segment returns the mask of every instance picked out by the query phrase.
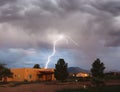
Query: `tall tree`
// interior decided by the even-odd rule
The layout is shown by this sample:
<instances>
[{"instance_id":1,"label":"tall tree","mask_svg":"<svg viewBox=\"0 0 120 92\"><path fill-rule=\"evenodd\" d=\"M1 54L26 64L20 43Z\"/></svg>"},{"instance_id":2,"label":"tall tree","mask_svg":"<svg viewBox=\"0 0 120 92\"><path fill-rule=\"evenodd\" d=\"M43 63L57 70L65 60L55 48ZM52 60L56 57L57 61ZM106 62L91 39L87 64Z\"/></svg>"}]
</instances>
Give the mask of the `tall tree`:
<instances>
[{"instance_id":1,"label":"tall tree","mask_svg":"<svg viewBox=\"0 0 120 92\"><path fill-rule=\"evenodd\" d=\"M40 65L38 64L36 64L32 67L35 68L40 68Z\"/></svg>"},{"instance_id":2,"label":"tall tree","mask_svg":"<svg viewBox=\"0 0 120 92\"><path fill-rule=\"evenodd\" d=\"M93 62L91 70L92 78L92 83L97 86L98 86L104 83L103 79L104 77L104 70L105 68L104 63L101 62L99 58L98 58Z\"/></svg>"},{"instance_id":3,"label":"tall tree","mask_svg":"<svg viewBox=\"0 0 120 92\"><path fill-rule=\"evenodd\" d=\"M54 74L55 78L60 81L64 81L68 76L67 65L67 63L65 63L64 59L59 59L56 65L55 64L55 69Z\"/></svg>"},{"instance_id":4,"label":"tall tree","mask_svg":"<svg viewBox=\"0 0 120 92\"><path fill-rule=\"evenodd\" d=\"M5 65L4 64L0 64L0 81L3 77L5 82L7 81L6 78L7 77L12 77L13 73L11 72L9 68L5 67Z\"/></svg>"}]
</instances>

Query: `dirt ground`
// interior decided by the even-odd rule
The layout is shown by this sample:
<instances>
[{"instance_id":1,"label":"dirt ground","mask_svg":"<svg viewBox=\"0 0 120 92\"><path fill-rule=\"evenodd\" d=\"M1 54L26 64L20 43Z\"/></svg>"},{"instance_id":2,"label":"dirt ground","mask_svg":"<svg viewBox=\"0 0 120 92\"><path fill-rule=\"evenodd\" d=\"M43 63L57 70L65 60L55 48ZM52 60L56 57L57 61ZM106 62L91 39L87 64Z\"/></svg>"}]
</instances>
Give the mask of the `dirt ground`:
<instances>
[{"instance_id":1,"label":"dirt ground","mask_svg":"<svg viewBox=\"0 0 120 92\"><path fill-rule=\"evenodd\" d=\"M82 83L84 82L80 83L81 82L77 83L73 82L75 83L57 83L57 84L49 82L50 83L39 83L25 84L19 85L14 87L10 87L6 85L0 87L0 92L56 92L56 90L59 90L65 88L81 88L84 87L82 88L87 87L84 85L88 85L91 83L87 82ZM105 83L108 85L120 85L120 81L111 81L109 82Z\"/></svg>"},{"instance_id":2,"label":"dirt ground","mask_svg":"<svg viewBox=\"0 0 120 92\"><path fill-rule=\"evenodd\" d=\"M37 84L39 83L36 83L32 84L24 84L13 87L9 87L5 85L6 86L0 87L0 92L55 92L57 90L65 88L78 88L82 87L82 85L77 83L78 84L74 83L76 84L72 83L74 84L49 84L41 83Z\"/></svg>"}]
</instances>

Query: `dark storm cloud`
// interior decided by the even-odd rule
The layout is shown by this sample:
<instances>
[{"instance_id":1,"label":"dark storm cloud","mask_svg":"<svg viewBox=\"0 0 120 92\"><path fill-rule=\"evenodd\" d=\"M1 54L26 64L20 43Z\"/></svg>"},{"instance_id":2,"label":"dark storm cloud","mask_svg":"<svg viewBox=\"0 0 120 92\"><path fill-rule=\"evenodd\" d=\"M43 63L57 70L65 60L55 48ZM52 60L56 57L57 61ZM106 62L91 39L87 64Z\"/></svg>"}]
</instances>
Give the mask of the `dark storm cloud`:
<instances>
[{"instance_id":1,"label":"dark storm cloud","mask_svg":"<svg viewBox=\"0 0 120 92\"><path fill-rule=\"evenodd\" d=\"M0 22L7 22L16 20L20 19L20 14L19 16L18 12L20 9L21 8L17 7L17 0L0 0Z\"/></svg>"},{"instance_id":2,"label":"dark storm cloud","mask_svg":"<svg viewBox=\"0 0 120 92\"><path fill-rule=\"evenodd\" d=\"M63 43L62 42L61 47L68 48L75 48L79 50L77 51L83 51L85 55L89 56L90 58L94 58L98 56L99 53L104 53L106 47L113 47L115 48L120 46L120 26L119 28L120 22L120 1L116 0L0 0L0 48L38 48L50 48L55 38L56 40L56 35L63 34L67 35L71 37L79 44L79 47L75 47L73 43L69 40L69 46L68 46Z\"/></svg>"},{"instance_id":3,"label":"dark storm cloud","mask_svg":"<svg viewBox=\"0 0 120 92\"><path fill-rule=\"evenodd\" d=\"M63 9L65 12L77 11L78 9L78 12L81 6L82 5L80 0L59 0L58 2L59 8ZM57 1L58 0L56 0L56 1Z\"/></svg>"},{"instance_id":4,"label":"dark storm cloud","mask_svg":"<svg viewBox=\"0 0 120 92\"><path fill-rule=\"evenodd\" d=\"M88 38L87 33L89 36L89 37L93 39L94 37L92 38L93 35L98 35L96 39L101 39L99 38L101 35L102 40L104 40L105 44L111 46L115 46L116 42L118 47L119 43L119 35L113 35L110 33L114 33L116 29L116 28L111 26L114 24L110 22L115 21L114 17L119 16L119 7L120 3L119 1L105 0L100 1L94 0L82 1L84 0L43 0L45 1L39 0L23 0L19 1L13 0L1 0L1 6L0 10L2 10L0 16L1 26L3 22L6 23L8 24L6 25L12 25L13 29L14 27L16 28L16 33L19 34L19 31L18 33L17 29L21 28L19 29L25 32L25 36L30 36L31 38L31 34L34 34L36 40L37 40L39 39L37 38L43 39L45 38L41 36L41 34L47 36L51 29L56 29L55 32L60 33L64 32L73 36L73 38L78 39L79 39L79 35L77 34L86 35L81 37L83 38L81 39L86 39ZM111 41L110 37L112 36L113 38L111 39L115 39L109 44L110 40ZM106 37L110 39L108 39L106 41ZM38 33L40 34L38 38L38 35ZM44 42L45 41L41 42L44 43ZM18 41L19 43L19 38ZM119 30L120 28L119 29L116 30Z\"/></svg>"},{"instance_id":5,"label":"dark storm cloud","mask_svg":"<svg viewBox=\"0 0 120 92\"><path fill-rule=\"evenodd\" d=\"M111 31L110 33L109 31L109 36L110 34L109 39L110 39L112 40L108 40L108 41L107 45L112 47L117 46L119 47L120 45L120 31L114 32L116 31Z\"/></svg>"},{"instance_id":6,"label":"dark storm cloud","mask_svg":"<svg viewBox=\"0 0 120 92\"><path fill-rule=\"evenodd\" d=\"M17 1L18 0L0 0L0 6L2 6L6 4L11 4Z\"/></svg>"},{"instance_id":7,"label":"dark storm cloud","mask_svg":"<svg viewBox=\"0 0 120 92\"><path fill-rule=\"evenodd\" d=\"M120 14L120 1L116 0L118 1L112 0L113 1L109 0L111 1L107 0L106 2L96 1L96 3L91 4L98 9L102 11L105 11L110 13L116 16Z\"/></svg>"}]
</instances>

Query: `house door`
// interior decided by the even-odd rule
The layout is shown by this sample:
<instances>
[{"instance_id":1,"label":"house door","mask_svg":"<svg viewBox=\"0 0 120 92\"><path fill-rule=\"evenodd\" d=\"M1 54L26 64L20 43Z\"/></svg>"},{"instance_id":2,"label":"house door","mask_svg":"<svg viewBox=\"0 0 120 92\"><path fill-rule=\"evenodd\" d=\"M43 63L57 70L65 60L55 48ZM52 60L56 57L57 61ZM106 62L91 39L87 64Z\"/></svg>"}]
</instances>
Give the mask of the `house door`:
<instances>
[{"instance_id":1,"label":"house door","mask_svg":"<svg viewBox=\"0 0 120 92\"><path fill-rule=\"evenodd\" d=\"M51 81L52 79L52 75L50 74L46 74L46 81Z\"/></svg>"}]
</instances>

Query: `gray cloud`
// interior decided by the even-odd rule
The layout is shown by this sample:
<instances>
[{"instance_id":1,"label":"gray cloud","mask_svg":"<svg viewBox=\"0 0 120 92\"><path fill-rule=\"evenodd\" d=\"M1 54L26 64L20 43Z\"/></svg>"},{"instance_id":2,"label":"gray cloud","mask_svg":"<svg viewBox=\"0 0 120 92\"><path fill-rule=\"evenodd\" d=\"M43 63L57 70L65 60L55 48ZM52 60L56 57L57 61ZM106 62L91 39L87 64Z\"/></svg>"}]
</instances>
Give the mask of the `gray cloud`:
<instances>
[{"instance_id":1,"label":"gray cloud","mask_svg":"<svg viewBox=\"0 0 120 92\"><path fill-rule=\"evenodd\" d=\"M112 36L114 38L115 38L112 43L111 43L110 42L111 46L117 46L112 44L116 43L119 41L119 34L115 35L116 31L115 32L116 28L111 26L113 25L112 21L116 21L114 19L116 16L113 15L119 12L116 11L118 10L119 2L113 1L107 1L101 0L103 1L90 0L86 1L74 0L54 0L54 3L48 0L41 1L41 0L37 1L39 0L32 1L34 0L26 1L22 0L21 2L15 1L17 2L13 1L4 0L4 2L1 1L1 6L3 3L4 7L5 8L1 8L2 12L1 13L0 20L1 18L1 30L5 30L2 28L5 26L12 25L11 29L8 30L12 30L12 26L16 31L16 33L22 35L24 39L24 35L21 34L23 30L26 38L27 35L30 39L32 33L35 37L36 35L35 39L38 39L38 32L41 36L41 34L47 36L47 33L51 31L48 30L55 29L56 29L55 33L60 33L64 32L73 36L73 38L78 39L79 39L79 35L77 36L76 37L77 34L85 35L89 34L89 36L83 36L83 39L89 37L93 36L93 34L96 35L100 36L106 43L104 44L109 44L109 40L108 38L106 41L106 34L109 39ZM8 24L3 24L3 22L6 23ZM110 34L113 33L114 35ZM120 15L118 14L117 14L118 16ZM116 32L119 33L119 31ZM101 35L102 33L103 35L103 36ZM100 39L101 41L100 37L98 40ZM112 6L110 5L113 4ZM16 30L18 29L19 31ZM19 38L18 41L19 43ZM116 8L117 6L117 10ZM105 35L105 39L104 37Z\"/></svg>"},{"instance_id":2,"label":"gray cloud","mask_svg":"<svg viewBox=\"0 0 120 92\"><path fill-rule=\"evenodd\" d=\"M120 13L120 1L116 0L117 1L113 0L108 0L110 1L106 0L107 1L104 0L104 3L103 0L101 1L97 1L97 2L92 4L93 6L102 11L108 12L114 15L115 16L119 15Z\"/></svg>"},{"instance_id":3,"label":"gray cloud","mask_svg":"<svg viewBox=\"0 0 120 92\"><path fill-rule=\"evenodd\" d=\"M11 4L17 1L18 0L0 0L0 6L2 6L6 4Z\"/></svg>"},{"instance_id":4,"label":"gray cloud","mask_svg":"<svg viewBox=\"0 0 120 92\"><path fill-rule=\"evenodd\" d=\"M78 49L78 51L82 51L85 55L93 59L93 58L98 57L100 53L104 53L105 49L109 47L113 47L115 48L120 46L120 26L119 28L120 20L120 11L119 13L120 5L120 1L116 0L99 0L101 1L95 0L44 0L0 0L0 48L38 48L50 48L54 39L57 39L53 36L60 34L65 34L73 38L79 45L79 47L75 47L73 43L69 40L69 46L68 46L63 43L62 42L61 47L67 48Z\"/></svg>"}]
</instances>

